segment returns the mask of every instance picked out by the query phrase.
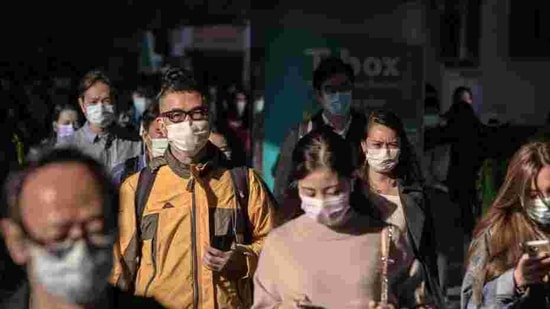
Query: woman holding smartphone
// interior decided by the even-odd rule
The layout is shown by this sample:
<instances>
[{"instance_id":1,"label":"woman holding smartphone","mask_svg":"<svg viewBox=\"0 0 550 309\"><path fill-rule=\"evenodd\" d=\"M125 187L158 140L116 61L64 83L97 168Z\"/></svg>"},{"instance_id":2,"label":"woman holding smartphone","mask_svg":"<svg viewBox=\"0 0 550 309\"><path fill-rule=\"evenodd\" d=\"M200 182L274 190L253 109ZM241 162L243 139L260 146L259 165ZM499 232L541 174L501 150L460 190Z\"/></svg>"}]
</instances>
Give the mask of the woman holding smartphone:
<instances>
[{"instance_id":1,"label":"woman holding smartphone","mask_svg":"<svg viewBox=\"0 0 550 309\"><path fill-rule=\"evenodd\" d=\"M462 308L496 307L517 308L550 308L550 287L548 283L548 275L550 271L550 252L548 252L546 242L550 233L550 143L535 142L524 145L513 157L509 164L505 180L487 215L479 222L474 232L474 239L471 244L467 261L467 270L462 287Z\"/></svg>"}]
</instances>

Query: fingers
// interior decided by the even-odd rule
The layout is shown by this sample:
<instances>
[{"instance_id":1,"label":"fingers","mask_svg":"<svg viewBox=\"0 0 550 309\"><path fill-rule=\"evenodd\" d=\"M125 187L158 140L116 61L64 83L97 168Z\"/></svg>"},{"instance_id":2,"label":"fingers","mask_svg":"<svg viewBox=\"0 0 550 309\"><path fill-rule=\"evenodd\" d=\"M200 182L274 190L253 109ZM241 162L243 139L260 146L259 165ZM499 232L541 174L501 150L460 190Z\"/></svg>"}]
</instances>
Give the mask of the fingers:
<instances>
[{"instance_id":1,"label":"fingers","mask_svg":"<svg viewBox=\"0 0 550 309\"><path fill-rule=\"evenodd\" d=\"M207 246L205 249L205 253L203 257L203 262L206 268L218 272L222 270L227 262L230 256L230 252L224 252L212 247Z\"/></svg>"},{"instance_id":2,"label":"fingers","mask_svg":"<svg viewBox=\"0 0 550 309\"><path fill-rule=\"evenodd\" d=\"M206 252L213 256L217 257L221 257L225 255L223 254L226 253L222 251L210 246L206 246Z\"/></svg>"}]
</instances>

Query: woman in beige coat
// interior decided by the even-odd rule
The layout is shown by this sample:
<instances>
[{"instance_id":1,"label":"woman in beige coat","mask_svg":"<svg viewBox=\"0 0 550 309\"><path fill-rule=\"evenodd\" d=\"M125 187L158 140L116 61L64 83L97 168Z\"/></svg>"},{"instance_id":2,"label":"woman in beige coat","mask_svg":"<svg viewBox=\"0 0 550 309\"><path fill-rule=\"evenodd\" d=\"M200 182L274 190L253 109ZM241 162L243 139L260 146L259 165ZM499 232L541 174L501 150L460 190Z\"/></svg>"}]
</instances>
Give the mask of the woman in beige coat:
<instances>
[{"instance_id":1,"label":"woman in beige coat","mask_svg":"<svg viewBox=\"0 0 550 309\"><path fill-rule=\"evenodd\" d=\"M426 306L431 301L424 288L424 276L422 269L397 228L365 215L359 215L353 208L364 207L367 201L354 191L355 168L352 164L350 147L340 136L328 129L321 129L312 132L302 138L293 153L293 169L292 176L296 183L305 214L281 226L270 233L263 248L254 280L254 308L396 308Z\"/></svg>"}]
</instances>

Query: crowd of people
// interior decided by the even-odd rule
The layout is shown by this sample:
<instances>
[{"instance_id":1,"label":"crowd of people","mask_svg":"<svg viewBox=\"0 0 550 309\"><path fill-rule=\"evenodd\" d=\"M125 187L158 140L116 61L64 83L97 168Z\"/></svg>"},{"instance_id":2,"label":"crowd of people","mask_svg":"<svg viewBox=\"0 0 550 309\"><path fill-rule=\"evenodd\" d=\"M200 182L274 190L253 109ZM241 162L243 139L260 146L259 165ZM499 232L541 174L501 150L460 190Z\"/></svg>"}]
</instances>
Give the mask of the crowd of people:
<instances>
[{"instance_id":1,"label":"crowd of people","mask_svg":"<svg viewBox=\"0 0 550 309\"><path fill-rule=\"evenodd\" d=\"M392 111L380 109L359 113L351 108L354 80L353 70L339 58L325 58L315 70L313 85L320 112L291 129L284 141L275 170L275 182L273 194L258 173L250 167L250 112L245 91L233 88L227 106L220 104L215 89L205 90L188 71L173 67L164 72L159 89L139 88L132 93L133 105L126 114L119 112L114 87L106 73L94 70L84 75L78 87L78 106L64 103L53 110L52 135L24 152L14 126L4 133L7 147L4 151L4 185L1 230L11 262L3 262L2 287L11 291L1 295L0 308L409 308L447 308L446 296L449 249L448 229L459 228L461 253L467 253L461 294L462 308L550 308L548 276L550 268L550 144L542 139L524 144L510 160L502 185L487 214L480 218L476 181L483 161L493 155L487 150L488 132L473 111L471 91L463 86L455 91L453 107L441 116L438 108L426 108L426 145L422 155L409 141L402 120ZM445 221L443 212L458 212L457 220ZM4 119L14 125L14 118L6 113ZM82 113L87 121L80 125L78 113Z\"/></svg>"}]
</instances>

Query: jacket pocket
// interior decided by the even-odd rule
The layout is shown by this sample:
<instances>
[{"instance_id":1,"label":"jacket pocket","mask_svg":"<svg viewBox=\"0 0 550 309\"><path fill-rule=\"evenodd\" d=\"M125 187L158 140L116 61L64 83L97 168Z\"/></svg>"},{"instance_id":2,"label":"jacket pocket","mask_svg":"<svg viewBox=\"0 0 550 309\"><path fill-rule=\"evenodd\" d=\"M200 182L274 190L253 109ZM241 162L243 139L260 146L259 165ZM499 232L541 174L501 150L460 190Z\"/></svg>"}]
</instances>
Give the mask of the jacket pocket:
<instances>
[{"instance_id":1,"label":"jacket pocket","mask_svg":"<svg viewBox=\"0 0 550 309\"><path fill-rule=\"evenodd\" d=\"M210 234L213 235L211 242L211 246L220 250L225 251L230 250L235 238L234 236L237 231L235 231L235 215L236 217L235 209L217 208L210 208L210 217L213 222L211 222L212 229Z\"/></svg>"}]
</instances>

